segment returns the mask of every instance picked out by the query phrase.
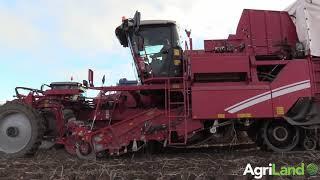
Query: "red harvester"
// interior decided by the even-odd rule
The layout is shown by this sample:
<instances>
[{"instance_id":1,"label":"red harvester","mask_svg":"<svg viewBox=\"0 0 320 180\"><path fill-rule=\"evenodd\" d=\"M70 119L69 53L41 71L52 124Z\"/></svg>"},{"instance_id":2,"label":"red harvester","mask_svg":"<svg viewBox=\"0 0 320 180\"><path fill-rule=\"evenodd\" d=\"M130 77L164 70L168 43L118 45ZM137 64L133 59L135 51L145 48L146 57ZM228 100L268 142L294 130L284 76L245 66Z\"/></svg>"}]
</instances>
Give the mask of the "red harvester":
<instances>
[{"instance_id":1,"label":"red harvester","mask_svg":"<svg viewBox=\"0 0 320 180\"><path fill-rule=\"evenodd\" d=\"M114 30L122 46L130 48L139 79L139 81L120 80L118 85L97 87L93 86L93 72L89 69L89 80L82 83L70 82L57 82L42 86L40 90L22 87L16 87L16 99L0 107L0 150L7 156L16 157L35 152L44 139L63 145L68 152L83 158L104 154L117 155L138 150L146 146L154 148L169 147L196 147L208 142L212 144L231 144L239 134L246 134L259 146L280 152L289 151L299 147L308 150L314 150L319 144L320 111L319 107L320 93L320 54L316 51L319 47L313 47L317 40L303 42L298 31L300 16L292 17L285 11L244 10L235 34L230 35L228 39L212 40L204 40L204 50L192 50L192 39L184 44L185 50L181 48L175 22L161 20L141 21L139 12L131 19L123 19L122 24ZM99 91L97 98L88 98L83 95L86 89ZM30 92L25 95L19 93L22 89ZM319 8L316 0L312 5ZM317 37L314 33L307 37ZM289 11L298 12L298 8Z\"/></svg>"}]
</instances>

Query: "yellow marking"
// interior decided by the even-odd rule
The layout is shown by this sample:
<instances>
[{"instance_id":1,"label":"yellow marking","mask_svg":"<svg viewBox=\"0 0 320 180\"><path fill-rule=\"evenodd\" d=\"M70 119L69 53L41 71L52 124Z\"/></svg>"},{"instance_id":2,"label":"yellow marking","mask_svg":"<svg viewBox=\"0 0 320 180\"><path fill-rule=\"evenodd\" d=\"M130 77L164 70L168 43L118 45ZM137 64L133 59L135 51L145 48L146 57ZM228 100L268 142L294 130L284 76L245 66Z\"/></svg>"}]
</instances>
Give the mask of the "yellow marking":
<instances>
[{"instance_id":1,"label":"yellow marking","mask_svg":"<svg viewBox=\"0 0 320 180\"><path fill-rule=\"evenodd\" d=\"M236 117L241 118L251 118L252 117L251 113L241 113L236 115L238 116Z\"/></svg>"},{"instance_id":2,"label":"yellow marking","mask_svg":"<svg viewBox=\"0 0 320 180\"><path fill-rule=\"evenodd\" d=\"M281 107L276 107L276 114L279 115L284 115L284 107L280 106Z\"/></svg>"},{"instance_id":3,"label":"yellow marking","mask_svg":"<svg viewBox=\"0 0 320 180\"><path fill-rule=\"evenodd\" d=\"M174 56L180 56L180 50L178 49L174 49Z\"/></svg>"},{"instance_id":4,"label":"yellow marking","mask_svg":"<svg viewBox=\"0 0 320 180\"><path fill-rule=\"evenodd\" d=\"M154 111L151 111L147 113L148 116L152 116L154 113Z\"/></svg>"},{"instance_id":5,"label":"yellow marking","mask_svg":"<svg viewBox=\"0 0 320 180\"><path fill-rule=\"evenodd\" d=\"M45 100L44 103L44 107L49 107L49 100Z\"/></svg>"},{"instance_id":6,"label":"yellow marking","mask_svg":"<svg viewBox=\"0 0 320 180\"><path fill-rule=\"evenodd\" d=\"M217 114L218 118L225 118L225 114Z\"/></svg>"},{"instance_id":7,"label":"yellow marking","mask_svg":"<svg viewBox=\"0 0 320 180\"><path fill-rule=\"evenodd\" d=\"M181 64L181 60L174 60L174 65L177 66Z\"/></svg>"},{"instance_id":8,"label":"yellow marking","mask_svg":"<svg viewBox=\"0 0 320 180\"><path fill-rule=\"evenodd\" d=\"M178 84L172 84L172 88L175 89L179 89L180 87L180 85Z\"/></svg>"}]
</instances>

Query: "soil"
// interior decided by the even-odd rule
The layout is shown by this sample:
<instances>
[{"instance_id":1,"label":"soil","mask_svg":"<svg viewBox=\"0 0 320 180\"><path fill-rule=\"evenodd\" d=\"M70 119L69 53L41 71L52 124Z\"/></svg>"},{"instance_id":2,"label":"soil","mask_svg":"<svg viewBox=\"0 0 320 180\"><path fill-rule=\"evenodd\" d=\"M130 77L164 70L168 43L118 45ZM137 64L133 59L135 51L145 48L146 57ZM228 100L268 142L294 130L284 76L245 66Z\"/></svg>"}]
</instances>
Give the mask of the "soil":
<instances>
[{"instance_id":1,"label":"soil","mask_svg":"<svg viewBox=\"0 0 320 180\"><path fill-rule=\"evenodd\" d=\"M82 179L175 179L254 179L251 177L242 175L247 163L251 163L252 167L257 166L268 166L269 163L276 163L277 166L285 165L290 166L298 165L302 162L307 163L313 163L320 165L320 151L310 152L271 153L254 148L248 149L235 149L231 148L223 149L201 148L203 149L179 150L167 150L166 152L159 154L140 153L130 154L118 157L110 157L100 158L96 160L81 160L74 156L69 155L62 149L40 150L33 156L29 157L14 159L10 159L0 158L0 179ZM265 177L262 179L292 179L292 177ZM310 177L296 177L293 179L318 179L320 176Z\"/></svg>"}]
</instances>

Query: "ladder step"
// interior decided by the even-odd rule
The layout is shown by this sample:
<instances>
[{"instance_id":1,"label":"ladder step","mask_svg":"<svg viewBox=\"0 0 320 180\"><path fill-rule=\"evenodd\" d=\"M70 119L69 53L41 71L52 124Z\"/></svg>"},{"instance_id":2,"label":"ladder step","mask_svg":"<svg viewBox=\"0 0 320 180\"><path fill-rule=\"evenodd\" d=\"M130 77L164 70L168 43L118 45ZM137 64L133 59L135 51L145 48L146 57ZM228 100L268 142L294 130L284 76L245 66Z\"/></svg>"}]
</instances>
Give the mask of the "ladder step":
<instances>
[{"instance_id":1,"label":"ladder step","mask_svg":"<svg viewBox=\"0 0 320 180\"><path fill-rule=\"evenodd\" d=\"M170 104L175 105L181 105L186 103L183 102L170 102Z\"/></svg>"},{"instance_id":2,"label":"ladder step","mask_svg":"<svg viewBox=\"0 0 320 180\"><path fill-rule=\"evenodd\" d=\"M185 142L173 143L172 142L168 145L185 145L186 143Z\"/></svg>"},{"instance_id":3,"label":"ladder step","mask_svg":"<svg viewBox=\"0 0 320 180\"><path fill-rule=\"evenodd\" d=\"M179 118L186 117L188 116L181 116L183 115L179 116L167 116L170 118L178 118L181 117Z\"/></svg>"},{"instance_id":4,"label":"ladder step","mask_svg":"<svg viewBox=\"0 0 320 180\"><path fill-rule=\"evenodd\" d=\"M170 89L167 91L172 92L176 92L183 91L182 87L181 89Z\"/></svg>"},{"instance_id":5,"label":"ladder step","mask_svg":"<svg viewBox=\"0 0 320 180\"><path fill-rule=\"evenodd\" d=\"M186 130L182 128L180 128L178 129L170 130L171 132L176 131L185 132Z\"/></svg>"}]
</instances>

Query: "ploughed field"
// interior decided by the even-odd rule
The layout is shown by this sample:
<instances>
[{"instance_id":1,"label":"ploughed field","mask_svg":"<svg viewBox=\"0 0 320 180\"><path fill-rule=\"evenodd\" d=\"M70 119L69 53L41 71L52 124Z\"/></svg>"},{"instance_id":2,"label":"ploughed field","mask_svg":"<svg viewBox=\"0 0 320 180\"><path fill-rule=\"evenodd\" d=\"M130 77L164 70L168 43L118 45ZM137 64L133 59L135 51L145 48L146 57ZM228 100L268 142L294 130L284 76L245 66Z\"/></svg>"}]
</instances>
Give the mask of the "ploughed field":
<instances>
[{"instance_id":1,"label":"ploughed field","mask_svg":"<svg viewBox=\"0 0 320 180\"><path fill-rule=\"evenodd\" d=\"M36 155L29 157L14 159L10 159L0 158L0 179L252 179L252 177L246 176L242 176L247 163L251 163L252 167L261 166L268 166L269 163L276 163L277 166L284 166L297 165L302 162L309 163L311 162L320 165L320 151L309 152L272 153L258 150L252 146L250 149L243 149L231 147L225 148L177 149L170 149L160 154L137 153L116 157L106 157L95 160L81 160L74 156L69 155L62 149L40 150ZM304 178L318 179L320 176L316 177L294 177L294 179L306 179ZM271 177L267 178L262 179L290 179L286 177Z\"/></svg>"}]
</instances>

